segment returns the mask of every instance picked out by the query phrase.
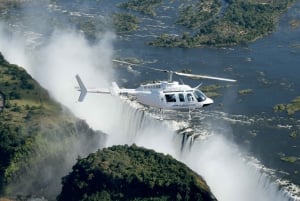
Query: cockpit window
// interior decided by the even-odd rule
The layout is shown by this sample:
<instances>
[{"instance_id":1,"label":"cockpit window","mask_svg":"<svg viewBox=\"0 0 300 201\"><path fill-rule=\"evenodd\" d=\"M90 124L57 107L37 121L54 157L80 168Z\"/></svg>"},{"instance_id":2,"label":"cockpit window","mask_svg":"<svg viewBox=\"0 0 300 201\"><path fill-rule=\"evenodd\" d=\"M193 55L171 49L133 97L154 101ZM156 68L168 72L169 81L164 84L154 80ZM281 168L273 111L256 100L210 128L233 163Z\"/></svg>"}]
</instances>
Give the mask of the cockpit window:
<instances>
[{"instance_id":1,"label":"cockpit window","mask_svg":"<svg viewBox=\"0 0 300 201\"><path fill-rule=\"evenodd\" d=\"M166 94L165 97L167 102L176 102L176 98L175 94Z\"/></svg>"},{"instance_id":2,"label":"cockpit window","mask_svg":"<svg viewBox=\"0 0 300 201\"><path fill-rule=\"evenodd\" d=\"M206 96L200 91L198 90L194 90L194 95L198 102L201 102L206 100Z\"/></svg>"}]
</instances>

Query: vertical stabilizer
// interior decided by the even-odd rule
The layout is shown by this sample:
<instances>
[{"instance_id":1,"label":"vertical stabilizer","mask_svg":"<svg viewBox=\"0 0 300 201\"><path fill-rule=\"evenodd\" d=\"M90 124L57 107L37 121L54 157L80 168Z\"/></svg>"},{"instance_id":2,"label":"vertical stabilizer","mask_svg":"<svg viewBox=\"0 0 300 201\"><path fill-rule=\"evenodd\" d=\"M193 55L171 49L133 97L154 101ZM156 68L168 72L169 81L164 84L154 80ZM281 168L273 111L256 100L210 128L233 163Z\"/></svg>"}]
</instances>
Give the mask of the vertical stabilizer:
<instances>
[{"instance_id":1,"label":"vertical stabilizer","mask_svg":"<svg viewBox=\"0 0 300 201\"><path fill-rule=\"evenodd\" d=\"M83 102L84 99L87 93L87 88L86 88L78 74L76 75L76 79L79 85L79 91L81 92L79 97L78 100L79 102Z\"/></svg>"}]
</instances>

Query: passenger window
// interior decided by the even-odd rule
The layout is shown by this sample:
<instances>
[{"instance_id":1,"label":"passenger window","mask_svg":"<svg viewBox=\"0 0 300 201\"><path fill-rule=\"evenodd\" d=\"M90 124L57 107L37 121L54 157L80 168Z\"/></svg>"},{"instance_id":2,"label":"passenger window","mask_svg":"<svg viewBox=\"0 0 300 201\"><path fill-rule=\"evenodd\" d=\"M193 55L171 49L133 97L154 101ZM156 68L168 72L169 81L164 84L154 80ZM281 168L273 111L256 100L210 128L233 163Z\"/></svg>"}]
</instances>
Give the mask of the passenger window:
<instances>
[{"instance_id":1,"label":"passenger window","mask_svg":"<svg viewBox=\"0 0 300 201\"><path fill-rule=\"evenodd\" d=\"M187 96L187 100L190 102L194 101L194 99L191 93L188 93Z\"/></svg>"},{"instance_id":2,"label":"passenger window","mask_svg":"<svg viewBox=\"0 0 300 201\"><path fill-rule=\"evenodd\" d=\"M185 102L184 95L183 94L179 94L179 101L181 102Z\"/></svg>"},{"instance_id":3,"label":"passenger window","mask_svg":"<svg viewBox=\"0 0 300 201\"><path fill-rule=\"evenodd\" d=\"M165 97L167 102L176 102L176 98L175 94L166 94Z\"/></svg>"}]
</instances>

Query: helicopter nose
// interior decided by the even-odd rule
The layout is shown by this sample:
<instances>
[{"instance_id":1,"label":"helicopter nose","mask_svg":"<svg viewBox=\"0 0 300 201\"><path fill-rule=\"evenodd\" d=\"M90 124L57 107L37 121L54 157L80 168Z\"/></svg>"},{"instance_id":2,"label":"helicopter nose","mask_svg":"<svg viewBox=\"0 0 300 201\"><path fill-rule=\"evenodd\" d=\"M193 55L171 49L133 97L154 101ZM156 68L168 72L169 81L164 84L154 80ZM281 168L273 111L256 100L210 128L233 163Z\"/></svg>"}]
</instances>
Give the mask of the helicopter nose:
<instances>
[{"instance_id":1,"label":"helicopter nose","mask_svg":"<svg viewBox=\"0 0 300 201\"><path fill-rule=\"evenodd\" d=\"M203 107L208 106L214 103L213 99L209 98L206 98L206 99L203 104Z\"/></svg>"}]
</instances>

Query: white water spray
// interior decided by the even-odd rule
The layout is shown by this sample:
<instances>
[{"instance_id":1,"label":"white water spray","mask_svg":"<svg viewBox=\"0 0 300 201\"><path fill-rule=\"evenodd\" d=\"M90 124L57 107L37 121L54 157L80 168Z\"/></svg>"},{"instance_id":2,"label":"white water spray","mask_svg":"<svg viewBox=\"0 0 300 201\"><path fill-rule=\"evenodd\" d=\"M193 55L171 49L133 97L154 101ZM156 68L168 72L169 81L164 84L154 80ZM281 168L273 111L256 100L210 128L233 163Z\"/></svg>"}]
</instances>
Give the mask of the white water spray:
<instances>
[{"instance_id":1,"label":"white water spray","mask_svg":"<svg viewBox=\"0 0 300 201\"><path fill-rule=\"evenodd\" d=\"M187 165L200 174L203 175L217 198L224 201L236 200L251 201L255 200L258 201L278 201L289 200L289 197L282 192L280 192L277 185L271 182L269 177L258 169L248 163L243 154L236 145L226 139L222 135L215 133L212 137L205 141L194 143L194 145L190 151L183 154L183 159Z\"/></svg>"},{"instance_id":2,"label":"white water spray","mask_svg":"<svg viewBox=\"0 0 300 201\"><path fill-rule=\"evenodd\" d=\"M107 146L118 144L130 144L135 143L140 146L151 148L157 151L169 154L182 161L205 178L212 191L219 201L282 201L288 199L268 178L246 162L239 148L220 134L203 141L196 142L190 151L180 152L180 138L176 133L174 127L169 124L151 118L144 112L133 107L117 98L101 95L88 95L84 103L78 104L76 100L79 94L73 89L76 84L74 77L78 72L87 86L108 86L113 77L111 66L111 62L113 55L112 40L111 34L107 34L94 45L90 45L82 35L73 31L68 32L56 31L47 43L36 52L26 53L24 43L21 39L16 40L12 37L9 41L14 42L14 46L7 46L5 35L0 30L0 50L9 61L24 66L44 87L48 89L54 98L69 108L79 117L85 119L95 129L99 129L109 134Z\"/></svg>"}]
</instances>

